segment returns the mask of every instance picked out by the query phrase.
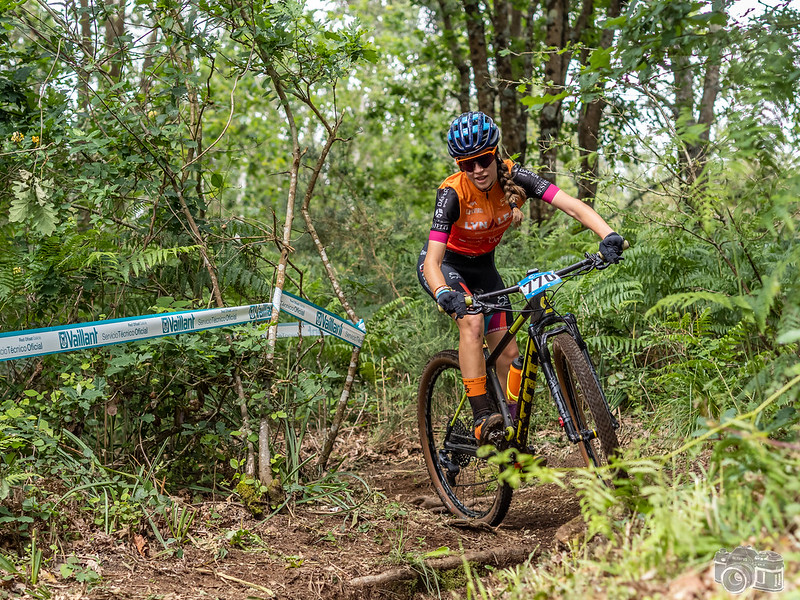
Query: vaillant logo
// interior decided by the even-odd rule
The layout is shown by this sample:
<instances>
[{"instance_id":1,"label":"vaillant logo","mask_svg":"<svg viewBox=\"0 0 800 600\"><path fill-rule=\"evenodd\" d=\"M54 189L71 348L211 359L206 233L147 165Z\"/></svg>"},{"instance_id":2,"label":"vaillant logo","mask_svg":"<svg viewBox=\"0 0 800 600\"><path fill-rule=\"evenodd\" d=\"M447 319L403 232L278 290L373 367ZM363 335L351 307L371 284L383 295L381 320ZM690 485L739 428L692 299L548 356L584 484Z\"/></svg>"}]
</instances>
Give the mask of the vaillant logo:
<instances>
[{"instance_id":1,"label":"vaillant logo","mask_svg":"<svg viewBox=\"0 0 800 600\"><path fill-rule=\"evenodd\" d=\"M336 323L335 319L326 315L326 314L318 312L316 318L316 326L323 330L336 335L342 335L343 325L340 323Z\"/></svg>"},{"instance_id":2,"label":"vaillant logo","mask_svg":"<svg viewBox=\"0 0 800 600\"><path fill-rule=\"evenodd\" d=\"M162 332L165 334L177 333L194 330L195 324L195 319L194 315L185 316L177 315L178 316L166 317L161 317L162 327Z\"/></svg>"},{"instance_id":3,"label":"vaillant logo","mask_svg":"<svg viewBox=\"0 0 800 600\"><path fill-rule=\"evenodd\" d=\"M59 341L61 349L75 349L82 348L98 344L98 332L96 328L89 330L77 329L59 332Z\"/></svg>"},{"instance_id":4,"label":"vaillant logo","mask_svg":"<svg viewBox=\"0 0 800 600\"><path fill-rule=\"evenodd\" d=\"M249 318L252 320L263 320L271 317L271 307L272 305L268 303L253 305L249 307Z\"/></svg>"}]
</instances>

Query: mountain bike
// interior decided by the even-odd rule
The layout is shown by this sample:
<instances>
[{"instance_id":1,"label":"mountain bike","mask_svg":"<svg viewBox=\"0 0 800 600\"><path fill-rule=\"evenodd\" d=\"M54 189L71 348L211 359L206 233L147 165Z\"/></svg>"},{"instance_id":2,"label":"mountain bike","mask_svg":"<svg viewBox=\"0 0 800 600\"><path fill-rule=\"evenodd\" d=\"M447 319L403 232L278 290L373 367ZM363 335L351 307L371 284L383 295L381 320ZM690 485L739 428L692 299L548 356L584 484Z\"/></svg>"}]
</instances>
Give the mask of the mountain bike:
<instances>
[{"instance_id":1,"label":"mountain bike","mask_svg":"<svg viewBox=\"0 0 800 600\"><path fill-rule=\"evenodd\" d=\"M570 442L577 445L586 467L602 467L612 461L619 447L616 431L620 425L610 410L574 314L559 314L553 303L555 293L566 280L608 267L601 254L586 253L583 260L562 269L544 272L532 268L517 285L502 290L468 297L468 313L479 314L509 308L494 304L490 301L504 294L523 293L526 304L496 348L491 353L484 343L487 379L487 394L504 420L504 427L490 434L489 440L493 447L489 456L511 448L512 453L529 453L527 445L537 372L541 369L558 413L560 424ZM425 461L434 487L445 506L455 516L496 525L506 516L514 490L498 476L508 466L478 455L478 443L474 436L472 411L464 390L457 350L444 350L434 355L423 370L418 393L418 424ZM496 360L528 320L528 336L523 358L517 417L513 417L506 403L505 382L500 382L495 369Z\"/></svg>"}]
</instances>

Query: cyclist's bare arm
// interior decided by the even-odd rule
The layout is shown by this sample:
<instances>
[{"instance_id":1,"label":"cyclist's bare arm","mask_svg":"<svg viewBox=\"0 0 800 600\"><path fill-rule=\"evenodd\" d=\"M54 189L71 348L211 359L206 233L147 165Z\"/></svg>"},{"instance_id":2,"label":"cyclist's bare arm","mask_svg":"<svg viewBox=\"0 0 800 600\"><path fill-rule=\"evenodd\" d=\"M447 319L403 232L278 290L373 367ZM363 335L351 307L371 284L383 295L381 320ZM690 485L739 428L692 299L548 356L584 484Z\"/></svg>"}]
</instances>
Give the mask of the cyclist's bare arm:
<instances>
[{"instance_id":1,"label":"cyclist's bare arm","mask_svg":"<svg viewBox=\"0 0 800 600\"><path fill-rule=\"evenodd\" d=\"M559 190L552 200L551 204L575 219L598 235L601 239L605 238L613 230L597 212L589 205L573 197L562 190Z\"/></svg>"},{"instance_id":2,"label":"cyclist's bare arm","mask_svg":"<svg viewBox=\"0 0 800 600\"><path fill-rule=\"evenodd\" d=\"M446 284L441 268L447 244L429 239L427 252L423 264L423 274L432 292L441 286Z\"/></svg>"}]
</instances>

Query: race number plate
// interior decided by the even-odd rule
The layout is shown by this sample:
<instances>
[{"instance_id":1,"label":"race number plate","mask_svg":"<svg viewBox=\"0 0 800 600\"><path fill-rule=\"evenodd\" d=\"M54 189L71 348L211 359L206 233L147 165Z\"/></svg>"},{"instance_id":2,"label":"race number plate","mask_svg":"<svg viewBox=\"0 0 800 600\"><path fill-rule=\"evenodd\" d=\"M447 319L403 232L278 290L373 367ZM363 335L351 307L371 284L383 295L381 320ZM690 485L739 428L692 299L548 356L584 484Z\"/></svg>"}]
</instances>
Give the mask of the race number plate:
<instances>
[{"instance_id":1,"label":"race number plate","mask_svg":"<svg viewBox=\"0 0 800 600\"><path fill-rule=\"evenodd\" d=\"M549 288L562 282L561 278L553 272L535 273L527 276L518 283L520 290L525 296L529 300L538 294Z\"/></svg>"}]
</instances>

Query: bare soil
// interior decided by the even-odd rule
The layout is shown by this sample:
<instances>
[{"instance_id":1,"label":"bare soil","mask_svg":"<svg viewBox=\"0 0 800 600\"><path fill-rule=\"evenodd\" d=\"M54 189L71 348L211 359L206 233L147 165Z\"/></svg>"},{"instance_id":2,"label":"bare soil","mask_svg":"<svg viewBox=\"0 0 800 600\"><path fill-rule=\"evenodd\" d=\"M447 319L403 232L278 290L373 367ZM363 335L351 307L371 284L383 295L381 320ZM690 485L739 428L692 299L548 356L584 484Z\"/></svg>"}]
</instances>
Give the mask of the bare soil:
<instances>
[{"instance_id":1,"label":"bare soil","mask_svg":"<svg viewBox=\"0 0 800 600\"><path fill-rule=\"evenodd\" d=\"M382 444L383 452L363 451L366 445L359 440L358 460L344 465L370 484L370 498L356 510L344 512L322 504L304 504L265 519L255 519L243 504L233 501L205 502L191 506L197 513L181 557L175 552L166 552L148 528L118 538L90 531L62 553L77 558L77 573L95 571L102 579L91 584L77 581L75 574L64 579L57 564L46 564L40 578L57 600L178 600L202 598L236 600L263 598L317 599L322 598L427 598L424 559L434 562L443 557L490 551L499 566L524 560L529 554L553 547L556 530L580 514L576 493L551 485L528 485L517 491L505 521L497 528L464 523L443 512L430 483L418 445L401 435ZM416 581L364 586L352 585L353 580L394 571L409 571L410 567L424 574ZM578 455L555 447L547 451L551 466L578 466ZM451 581L438 580L440 587L464 587L463 571L450 573ZM430 590L438 585L428 576Z\"/></svg>"}]
</instances>

